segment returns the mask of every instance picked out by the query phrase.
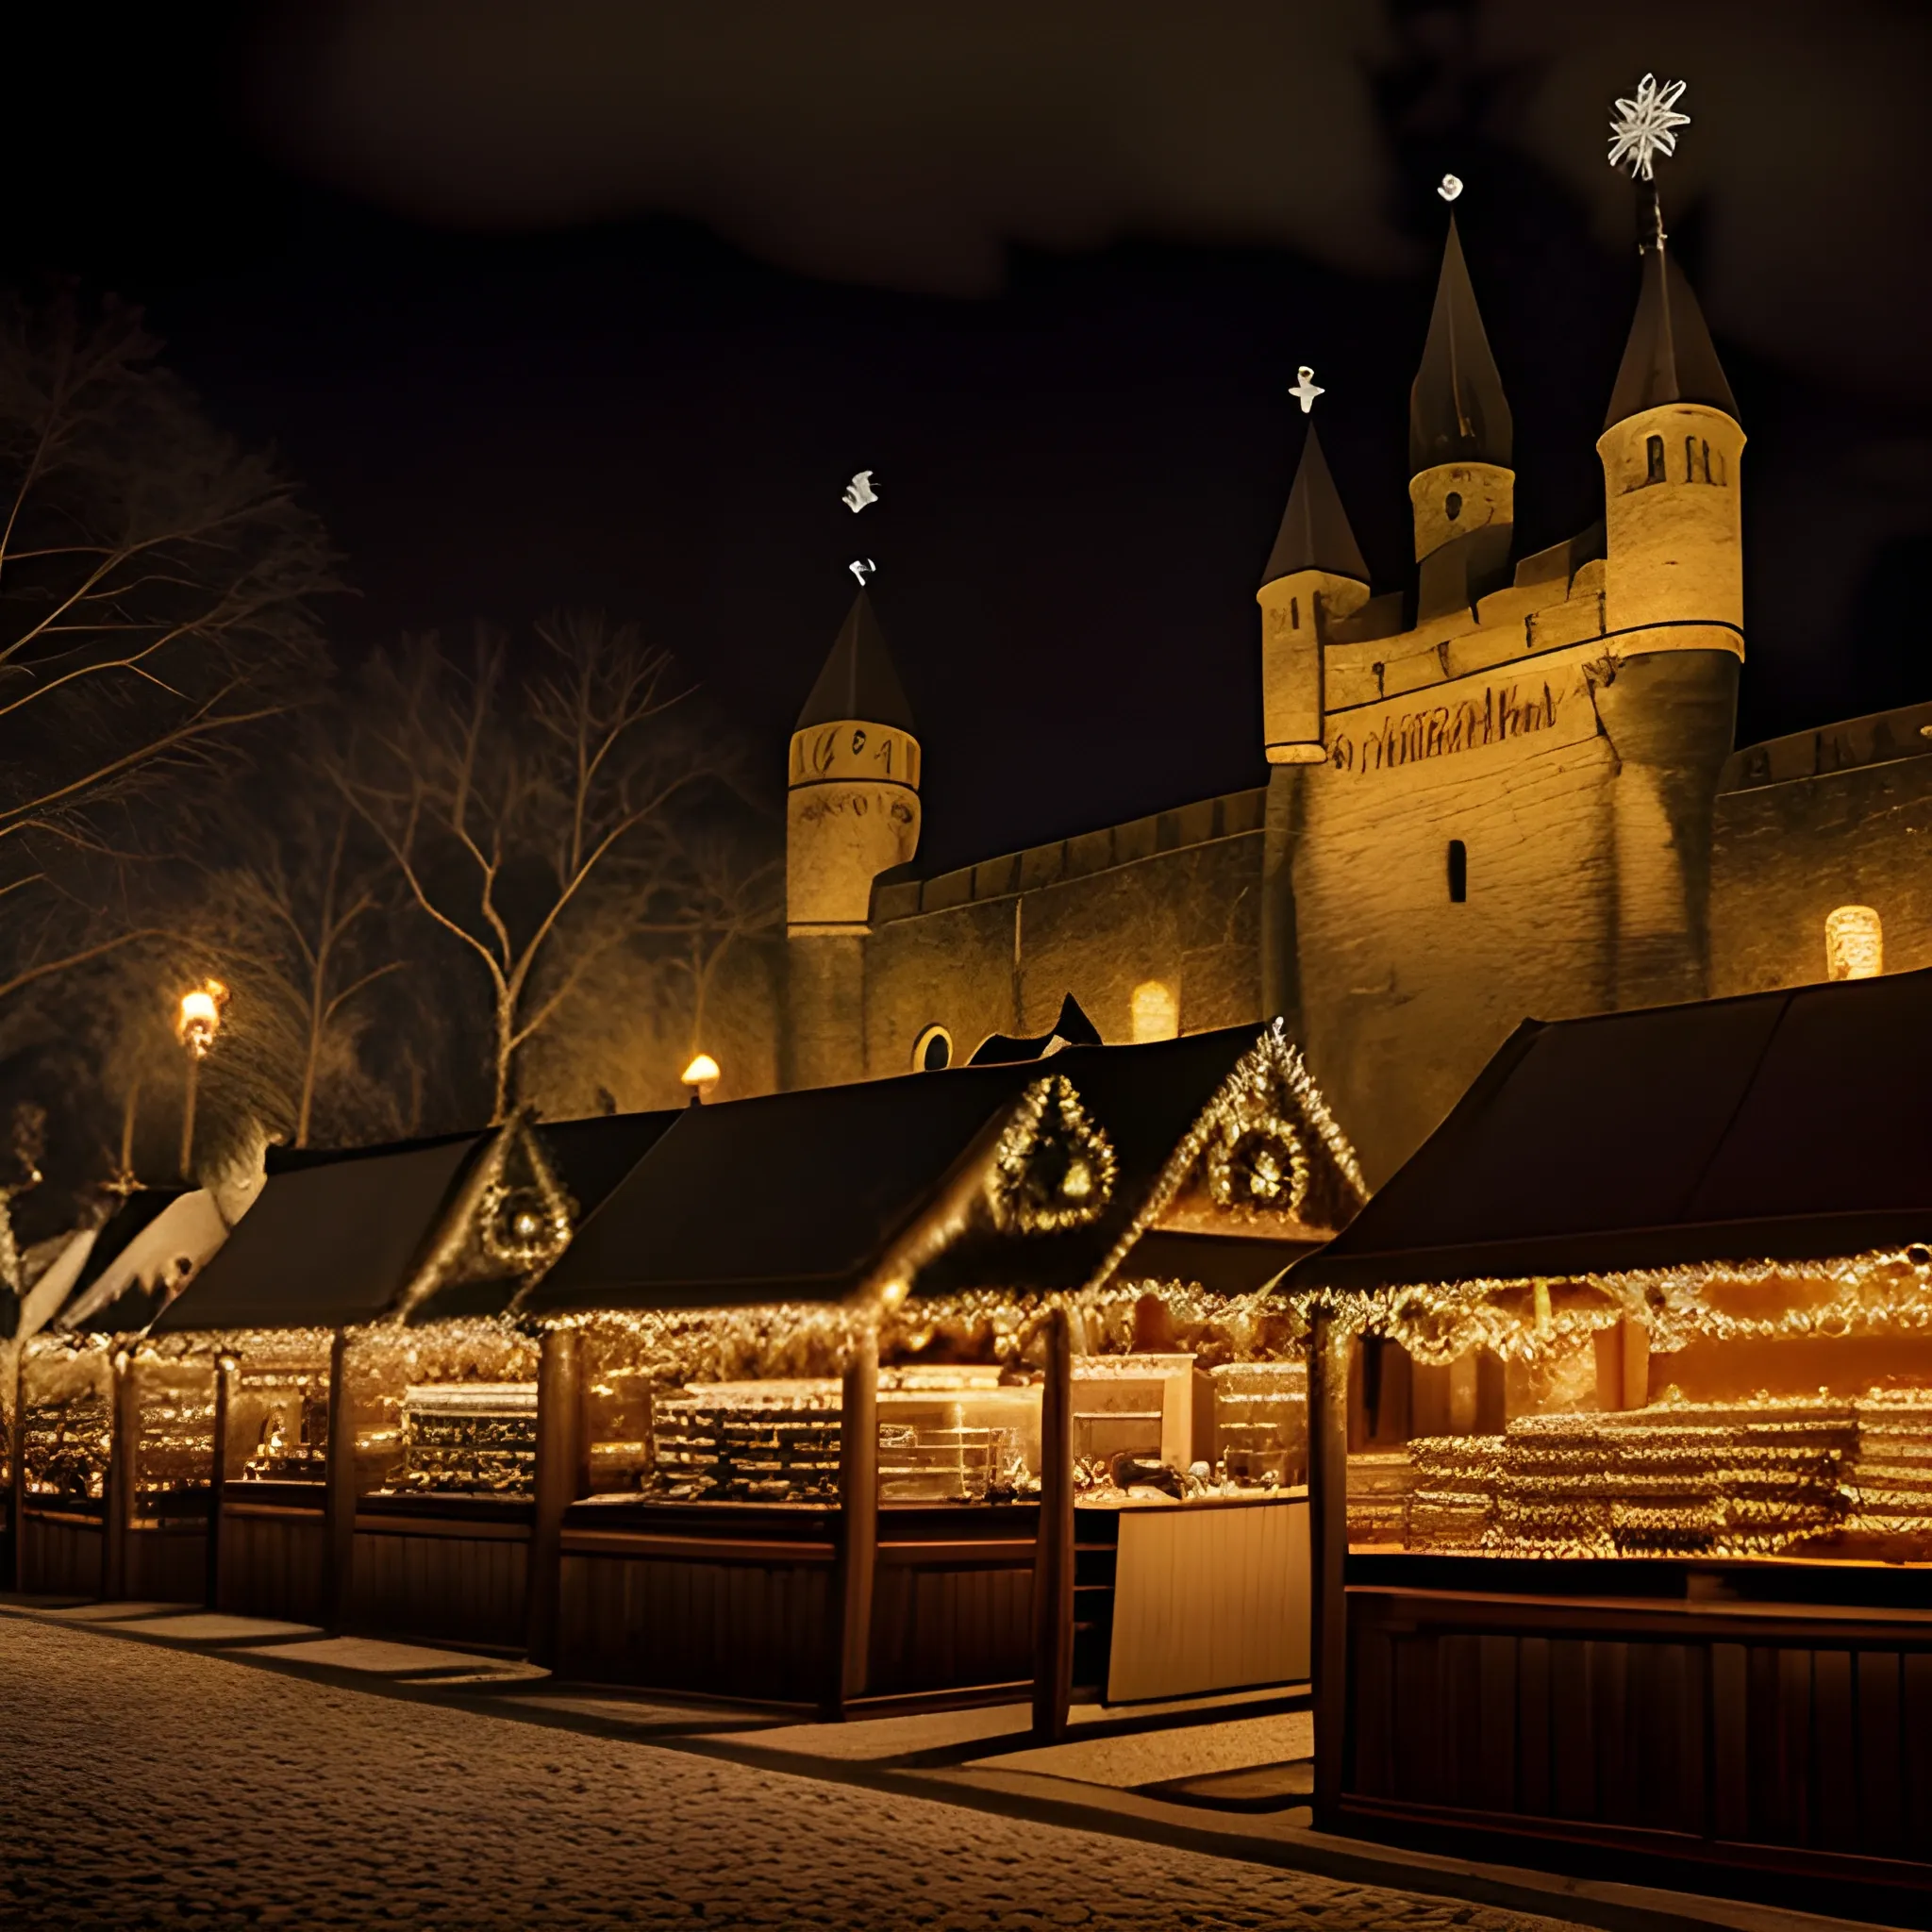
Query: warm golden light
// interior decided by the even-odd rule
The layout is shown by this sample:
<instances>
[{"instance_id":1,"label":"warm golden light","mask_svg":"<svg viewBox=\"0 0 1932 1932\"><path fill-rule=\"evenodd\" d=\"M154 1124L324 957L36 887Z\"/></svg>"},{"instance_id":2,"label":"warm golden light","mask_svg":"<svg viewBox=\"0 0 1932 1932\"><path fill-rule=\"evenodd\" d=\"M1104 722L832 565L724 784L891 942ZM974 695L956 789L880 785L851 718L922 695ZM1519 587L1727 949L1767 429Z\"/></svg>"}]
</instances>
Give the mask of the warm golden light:
<instances>
[{"instance_id":1,"label":"warm golden light","mask_svg":"<svg viewBox=\"0 0 1932 1932\"><path fill-rule=\"evenodd\" d=\"M1840 906L1828 915L1824 925L1828 979L1835 981L1878 976L1883 971L1883 934L1880 914L1869 906Z\"/></svg>"},{"instance_id":2,"label":"warm golden light","mask_svg":"<svg viewBox=\"0 0 1932 1932\"><path fill-rule=\"evenodd\" d=\"M220 1029L223 1011L229 997L228 990L219 981L209 979L181 995L175 1027L177 1038L197 1061L207 1056Z\"/></svg>"},{"instance_id":3,"label":"warm golden light","mask_svg":"<svg viewBox=\"0 0 1932 1932\"><path fill-rule=\"evenodd\" d=\"M717 1061L708 1054L700 1052L694 1057L680 1076L683 1084L691 1089L704 1091L714 1086L721 1076L721 1069Z\"/></svg>"},{"instance_id":4,"label":"warm golden light","mask_svg":"<svg viewBox=\"0 0 1932 1932\"><path fill-rule=\"evenodd\" d=\"M1164 982L1150 980L1136 986L1131 996L1132 1039L1138 1043L1170 1040L1177 1037L1179 1030L1178 1001L1173 988Z\"/></svg>"}]
</instances>

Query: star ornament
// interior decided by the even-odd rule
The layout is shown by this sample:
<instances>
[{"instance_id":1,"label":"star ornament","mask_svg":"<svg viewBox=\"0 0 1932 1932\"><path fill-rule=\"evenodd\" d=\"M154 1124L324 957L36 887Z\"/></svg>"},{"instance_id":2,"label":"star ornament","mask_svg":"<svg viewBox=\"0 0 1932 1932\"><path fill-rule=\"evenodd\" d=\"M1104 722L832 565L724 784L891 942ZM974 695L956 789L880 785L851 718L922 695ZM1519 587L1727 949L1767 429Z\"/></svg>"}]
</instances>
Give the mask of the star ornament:
<instances>
[{"instance_id":1,"label":"star ornament","mask_svg":"<svg viewBox=\"0 0 1932 1932\"><path fill-rule=\"evenodd\" d=\"M1609 164L1614 167L1629 166L1633 179L1654 180L1654 161L1657 157L1669 158L1674 154L1677 129L1690 125L1690 116L1674 110L1688 84L1680 79L1659 85L1653 74L1644 75L1633 97L1617 99L1610 127Z\"/></svg>"}]
</instances>

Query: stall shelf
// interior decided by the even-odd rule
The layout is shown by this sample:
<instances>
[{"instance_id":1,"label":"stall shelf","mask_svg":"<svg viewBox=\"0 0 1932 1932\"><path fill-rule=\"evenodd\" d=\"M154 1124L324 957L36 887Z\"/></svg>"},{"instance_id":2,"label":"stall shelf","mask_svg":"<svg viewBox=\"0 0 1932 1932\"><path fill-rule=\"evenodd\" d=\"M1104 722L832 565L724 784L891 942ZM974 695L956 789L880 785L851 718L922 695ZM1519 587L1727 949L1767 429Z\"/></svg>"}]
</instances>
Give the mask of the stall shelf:
<instances>
[{"instance_id":1,"label":"stall shelf","mask_svg":"<svg viewBox=\"0 0 1932 1932\"><path fill-rule=\"evenodd\" d=\"M1629 1870L1635 1857L1663 1879L1886 1911L1932 1878L1932 974L1917 973L1520 1029L1438 1132L1339 1239L1290 1273L1286 1291L1309 1327L1318 1623L1317 1822L1324 1827L1436 1843L1479 1832L1496 1855Z\"/></svg>"}]
</instances>

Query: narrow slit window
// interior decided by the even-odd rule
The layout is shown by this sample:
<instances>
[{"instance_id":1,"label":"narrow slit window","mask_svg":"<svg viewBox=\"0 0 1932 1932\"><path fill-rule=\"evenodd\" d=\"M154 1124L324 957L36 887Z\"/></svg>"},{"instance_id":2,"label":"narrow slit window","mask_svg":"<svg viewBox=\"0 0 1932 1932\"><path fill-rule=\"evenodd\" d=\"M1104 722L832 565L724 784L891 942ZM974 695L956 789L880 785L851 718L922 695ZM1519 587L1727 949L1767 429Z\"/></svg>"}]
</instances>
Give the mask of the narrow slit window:
<instances>
[{"instance_id":1,"label":"narrow slit window","mask_svg":"<svg viewBox=\"0 0 1932 1932\"><path fill-rule=\"evenodd\" d=\"M1685 458L1686 481L1691 483L1699 481L1698 439L1687 435L1685 441Z\"/></svg>"},{"instance_id":2,"label":"narrow slit window","mask_svg":"<svg viewBox=\"0 0 1932 1932\"><path fill-rule=\"evenodd\" d=\"M1647 440L1647 472L1646 482L1651 484L1663 483L1666 479L1664 442L1661 436L1652 435Z\"/></svg>"},{"instance_id":3,"label":"narrow slit window","mask_svg":"<svg viewBox=\"0 0 1932 1932\"><path fill-rule=\"evenodd\" d=\"M1301 626L1298 597L1291 597L1291 628L1298 631Z\"/></svg>"},{"instance_id":4,"label":"narrow slit window","mask_svg":"<svg viewBox=\"0 0 1932 1932\"><path fill-rule=\"evenodd\" d=\"M1448 842L1447 858L1447 878L1450 902L1457 904L1466 903L1468 892L1468 860L1465 841L1453 840Z\"/></svg>"}]
</instances>

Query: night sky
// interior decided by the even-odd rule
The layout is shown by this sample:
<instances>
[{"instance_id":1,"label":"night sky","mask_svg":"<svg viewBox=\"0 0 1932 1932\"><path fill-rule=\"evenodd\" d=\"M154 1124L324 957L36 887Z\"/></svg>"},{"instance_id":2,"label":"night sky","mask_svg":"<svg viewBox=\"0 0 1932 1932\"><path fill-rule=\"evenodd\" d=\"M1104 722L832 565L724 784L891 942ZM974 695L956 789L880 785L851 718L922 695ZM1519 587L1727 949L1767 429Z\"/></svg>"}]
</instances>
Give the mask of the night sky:
<instances>
[{"instance_id":1,"label":"night sky","mask_svg":"<svg viewBox=\"0 0 1932 1932\"><path fill-rule=\"evenodd\" d=\"M353 590L326 613L344 662L376 640L586 603L642 620L738 717L777 776L788 729L851 596L850 557L877 558L876 599L924 740L930 869L1261 780L1255 590L1303 434L1287 385L1315 365L1324 441L1379 589L1407 581L1406 413L1445 214L1430 190L1446 168L1469 182L1457 216L1517 424L1519 554L1574 532L1600 513L1596 437L1636 289L1629 192L1601 161L1607 105L1647 67L1688 78L1693 124L1664 190L1674 235L1704 299L1748 430L1746 739L1932 694L1922 586L1932 576L1932 358L1927 357L1927 14L1919 5L1345 6L983 6L945 28L885 7L426 4L184 11L106 25L66 14L15 49L1 131L12 191L0 245L14 279L66 273L144 304L172 360L234 433L276 446L334 534ZM837 500L856 468L874 470L882 501L857 520Z\"/></svg>"}]
</instances>

